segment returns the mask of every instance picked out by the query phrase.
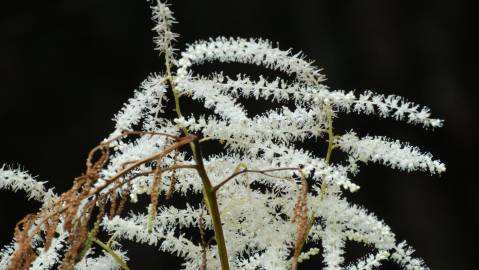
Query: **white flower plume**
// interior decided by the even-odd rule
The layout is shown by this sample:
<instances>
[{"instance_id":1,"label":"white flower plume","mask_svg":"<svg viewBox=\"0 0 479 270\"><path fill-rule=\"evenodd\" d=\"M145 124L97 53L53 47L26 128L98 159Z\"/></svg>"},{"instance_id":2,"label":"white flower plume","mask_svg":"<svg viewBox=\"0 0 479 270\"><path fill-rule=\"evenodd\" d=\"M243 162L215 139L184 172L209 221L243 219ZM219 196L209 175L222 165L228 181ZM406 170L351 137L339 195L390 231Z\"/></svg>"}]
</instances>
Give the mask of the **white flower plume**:
<instances>
[{"instance_id":1,"label":"white flower plume","mask_svg":"<svg viewBox=\"0 0 479 270\"><path fill-rule=\"evenodd\" d=\"M394 95L385 96L368 90L359 95L352 91L332 90L324 83L325 77L317 67L302 54L276 47L268 40L220 37L194 42L176 56L174 43L178 35L171 30L175 20L169 5L163 1L152 3L156 49L165 57L166 73L151 74L114 117L115 128L104 142L108 142L108 158L92 183L109 200L102 204L88 196L81 202L82 206L92 202L101 207L112 206L117 197L136 203L145 195L160 197L160 204L152 210L131 212L127 216L102 213L95 228L111 237L113 244L101 252L97 246L88 250L76 263L74 269L118 269L123 266L118 261L128 262L127 250L120 248L119 241L132 241L154 246L159 250L175 254L184 260L183 269L222 269L224 262L220 261L219 241L201 240L188 234L195 230L204 238L219 228L208 205L188 203L184 207L161 205L164 196L181 196L186 200L205 195L205 188L196 170L195 153L177 149L154 159L147 159L192 134L196 134L202 147L213 141L221 143L221 151L204 156L204 169L214 188L229 264L231 269L274 270L295 268L294 264L322 254L325 269L375 269L389 259L405 269L427 269L423 261L412 256L413 250L403 242L398 243L395 235L387 224L365 208L347 201L342 192L355 192L360 188L352 178L358 171L357 161L378 163L403 171L424 171L439 175L445 171L445 165L417 147L383 136L359 136L353 131L343 134L333 134L333 119L344 113L360 113L399 120L429 128L442 127L442 120L431 117L430 110ZM28 197L46 204L60 198L24 171L1 166L0 171L0 189L24 190ZM221 72L201 76L194 73L193 66L210 62L251 64L288 75L288 80L281 77L252 79L246 75L226 76ZM68 247L68 234L62 229L65 224L61 219L49 250L43 249L44 239L38 236L34 245L38 256L30 269L52 269ZM278 102L281 106L252 117L240 102L245 98ZM346 241L360 242L374 250L355 262L346 261ZM205 114L181 114L181 99L198 100L205 109ZM7 269L12 256L19 247L14 241L0 252L0 269ZM323 156L303 145L306 140L328 144L328 152ZM349 164L332 163L330 157L338 149L346 153ZM175 103L176 119L168 118L167 96ZM129 171L125 171L125 166L145 159L149 160ZM136 137L122 137L125 131L134 130L142 134ZM183 169L160 170L181 164ZM116 186L107 185L115 175ZM68 200L62 200L59 205L66 208ZM78 211L73 213L77 220L82 217ZM47 233L44 225L39 231ZM311 247L302 249L305 242Z\"/></svg>"},{"instance_id":2,"label":"white flower plume","mask_svg":"<svg viewBox=\"0 0 479 270\"><path fill-rule=\"evenodd\" d=\"M44 185L47 182L40 182L26 172L20 169L9 168L5 165L0 166L0 189L9 189L15 192L19 190L26 191L28 199L34 199L45 204L53 200L56 196L52 189L46 189Z\"/></svg>"},{"instance_id":3,"label":"white flower plume","mask_svg":"<svg viewBox=\"0 0 479 270\"><path fill-rule=\"evenodd\" d=\"M381 163L395 169L398 169L406 171L416 171L414 170L428 171L432 174L438 174L443 173L446 169L445 165L441 162L433 159L431 153L421 153L420 148L412 146L407 143L403 143L398 140L394 141L391 140L386 137L376 136L374 137L368 136L360 138L353 132L352 132L339 136L336 141L336 145L344 151L348 153L353 157L361 161L366 163L369 161Z\"/></svg>"}]
</instances>

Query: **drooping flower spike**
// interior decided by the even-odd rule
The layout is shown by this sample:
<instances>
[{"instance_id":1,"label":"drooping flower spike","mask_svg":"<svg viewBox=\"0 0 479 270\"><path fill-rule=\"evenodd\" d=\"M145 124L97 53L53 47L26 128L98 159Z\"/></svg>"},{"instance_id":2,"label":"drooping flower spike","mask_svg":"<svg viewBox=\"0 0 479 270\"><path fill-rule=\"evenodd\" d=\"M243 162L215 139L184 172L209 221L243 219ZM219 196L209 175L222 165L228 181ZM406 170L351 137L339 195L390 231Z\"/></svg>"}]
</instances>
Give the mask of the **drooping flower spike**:
<instances>
[{"instance_id":1,"label":"drooping flower spike","mask_svg":"<svg viewBox=\"0 0 479 270\"><path fill-rule=\"evenodd\" d=\"M178 35L171 30L175 20L168 4L157 0L152 6L156 48L166 61L164 73L150 75L116 115L114 131L90 154L101 153L98 161L89 160L87 173L76 180L73 189L61 195L56 195L23 171L2 166L0 170L0 188L25 191L27 196L44 203L39 214L25 219L12 244L5 247L0 254L0 269L11 269L19 265L23 269L51 269L58 265L65 269L128 269L128 251L121 246L121 241L132 241L150 245L162 251L174 254L183 259L182 269L245 269L256 270L297 269L300 262L322 254L325 269L374 269L389 259L405 269L427 269L423 261L412 256L413 250L404 242L398 242L395 235L386 223L362 207L347 201L342 193L358 191L359 187L351 178L359 171L358 162L373 162L404 171L422 171L437 175L445 172L445 165L415 146L390 138L372 135L360 137L353 131L342 134L333 134L333 120L345 113L360 113L398 120L428 128L442 127L443 121L431 117L429 109L410 102L399 96L378 94L368 90L358 94L352 91L332 90L325 84L325 77L318 68L301 53L280 49L267 40L218 37L189 44L183 52L177 52L174 45ZM240 63L254 65L284 73L289 78L260 76L255 80L243 74L227 77L220 72L202 76L195 74L192 68L209 62ZM252 98L278 102L284 105L253 117L248 117L248 109L240 104L241 98ZM370 254L353 262L345 261L346 241L355 241L372 247ZM180 101L187 98L195 99L214 114L208 115L182 115ZM162 205L163 197L183 196L186 201L195 194L202 195L206 203L187 204L184 208ZM328 143L328 151L324 157L302 148L301 143L307 139L323 140ZM194 147L212 139L225 145L222 153L198 157L200 149ZM144 211L121 214L126 204L138 202L139 196L150 196L151 203ZM178 117L172 119L166 118L166 101L172 91ZM338 149L346 154L348 162L332 163L330 158ZM111 238L106 244L97 238L99 231L106 232ZM197 230L203 241L196 241L185 232ZM31 264L26 265L22 251L32 253ZM205 241L205 232L215 232L215 241ZM92 217L93 209L99 209L98 217ZM42 237L40 232L50 233L51 237ZM70 261L65 263L65 253Z\"/></svg>"}]
</instances>

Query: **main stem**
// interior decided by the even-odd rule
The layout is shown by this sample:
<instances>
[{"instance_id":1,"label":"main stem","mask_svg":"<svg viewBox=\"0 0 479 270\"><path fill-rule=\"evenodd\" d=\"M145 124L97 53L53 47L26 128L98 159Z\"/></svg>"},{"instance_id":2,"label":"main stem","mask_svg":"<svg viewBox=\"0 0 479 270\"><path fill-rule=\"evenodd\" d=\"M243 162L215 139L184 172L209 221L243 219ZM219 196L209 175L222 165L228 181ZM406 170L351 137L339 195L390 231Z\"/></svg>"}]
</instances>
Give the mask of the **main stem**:
<instances>
[{"instance_id":1,"label":"main stem","mask_svg":"<svg viewBox=\"0 0 479 270\"><path fill-rule=\"evenodd\" d=\"M217 199L215 190L210 181L203 163L203 158L200 147L198 137L191 135L186 127L182 127L182 130L185 136L194 136L194 138L190 145L193 155L197 165L197 170L203 185L203 194L208 211L211 216L216 241L222 270L230 270L229 263L225 241ZM169 57L167 54L165 61L167 75L169 83L173 93L175 104L175 109L178 117L183 117L179 100L180 96L175 87L171 70Z\"/></svg>"},{"instance_id":2,"label":"main stem","mask_svg":"<svg viewBox=\"0 0 479 270\"><path fill-rule=\"evenodd\" d=\"M217 244L222 270L229 270L229 264L226 246L223 232L221 218L219 210L215 191L208 176L203 163L203 160L198 138L196 137L193 141L194 157L197 165L197 169L203 183L203 193L207 207L211 216L212 221L215 235L215 239Z\"/></svg>"}]
</instances>

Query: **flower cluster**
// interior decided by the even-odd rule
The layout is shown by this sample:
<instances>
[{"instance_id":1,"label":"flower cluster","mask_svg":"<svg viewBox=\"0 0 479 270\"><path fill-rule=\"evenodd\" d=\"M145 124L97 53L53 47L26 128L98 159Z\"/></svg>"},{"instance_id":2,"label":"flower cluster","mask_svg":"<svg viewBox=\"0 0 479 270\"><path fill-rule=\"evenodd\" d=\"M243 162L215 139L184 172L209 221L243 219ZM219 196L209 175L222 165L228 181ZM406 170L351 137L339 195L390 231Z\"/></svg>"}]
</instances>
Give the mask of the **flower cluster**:
<instances>
[{"instance_id":1,"label":"flower cluster","mask_svg":"<svg viewBox=\"0 0 479 270\"><path fill-rule=\"evenodd\" d=\"M67 196L58 196L22 171L0 167L0 188L26 191L29 197L44 202L48 223L50 216L57 215L59 220L48 230L41 215L30 223L32 230L55 231L51 238L33 235L29 244L37 255L24 269L49 269L59 263L66 269L127 269L128 255L119 243L126 240L156 246L159 250L172 253L184 259L183 269L266 269L298 269L299 263L320 253L324 259L324 269L374 269L388 259L407 269L427 269L422 260L412 257L412 249L403 242L397 242L395 235L383 221L362 207L348 202L342 193L358 191L359 187L351 178L358 172L357 162L376 162L398 170L423 171L438 174L445 172L445 165L415 146L381 136L360 137L353 131L343 134L334 134L333 121L343 113L361 113L388 117L429 128L440 127L443 120L431 118L429 110L397 96L386 96L368 91L360 94L332 89L323 84L325 77L303 54L277 48L268 40L220 37L193 43L177 56L173 44L177 35L170 30L175 21L168 5L159 1L152 7L156 33L156 49L165 55L166 69L165 74L154 74L148 77L115 117L115 129L99 147L103 155L97 163L91 162L90 171L82 179L89 190L84 195L79 188ZM206 76L196 75L191 68L209 62L246 63L282 72L293 79L289 81L279 77L271 79L261 76L256 81L240 73L234 79L217 72ZM81 226L83 219L95 205L101 209L94 226L85 237L85 244L77 247L79 256L70 254L77 241L72 235L71 223ZM253 117L248 116L247 109L241 105L240 99L249 97L279 102L284 106ZM12 269L12 265L20 265L17 258L22 247L17 236L13 243L0 252L0 269ZM204 203L188 204L185 208L158 206L158 197L184 196L187 200L193 194L203 194ZM345 241L359 242L372 247L370 254L354 262L345 261ZM180 100L188 97L201 103L212 115L182 115ZM146 212L122 215L120 210L127 202L136 203L139 196L150 196L151 200ZM323 140L328 143L328 151L323 158L300 146L305 139ZM207 141L218 141L224 146L221 153L201 157L199 145ZM177 115L174 119L166 118L163 110L170 92L174 98ZM348 156L347 163L332 163L330 158L338 149ZM104 243L94 237L101 230L111 236L110 242ZM70 215L61 213L70 202L75 202L75 212ZM198 241L185 233L196 229L202 240ZM204 239L209 231L215 233L215 242ZM62 264L65 249L71 261ZM125 132L141 136L135 138L125 137ZM191 134L200 138L195 141Z\"/></svg>"}]
</instances>

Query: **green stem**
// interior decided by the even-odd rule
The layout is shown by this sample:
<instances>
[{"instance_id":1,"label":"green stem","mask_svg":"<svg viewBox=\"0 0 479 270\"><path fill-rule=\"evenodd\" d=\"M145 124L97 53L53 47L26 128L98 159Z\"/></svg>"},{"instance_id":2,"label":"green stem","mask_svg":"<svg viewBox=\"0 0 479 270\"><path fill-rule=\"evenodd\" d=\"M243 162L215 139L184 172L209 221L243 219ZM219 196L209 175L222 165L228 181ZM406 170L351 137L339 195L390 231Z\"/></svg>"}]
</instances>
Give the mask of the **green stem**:
<instances>
[{"instance_id":1,"label":"green stem","mask_svg":"<svg viewBox=\"0 0 479 270\"><path fill-rule=\"evenodd\" d=\"M332 115L332 110L328 105L326 108L326 115L328 123L328 147L325 159L326 163L329 164L334 146L334 137ZM327 190L327 184L323 181L320 188L321 192L321 199L326 194Z\"/></svg>"},{"instance_id":2,"label":"green stem","mask_svg":"<svg viewBox=\"0 0 479 270\"><path fill-rule=\"evenodd\" d=\"M229 265L227 251L222 226L221 218L218 205L216 194L210 180L209 179L204 165L198 138L195 138L192 143L194 151L194 156L197 166L198 173L202 180L203 186L203 193L206 204L212 220L216 243L217 243L219 257L220 259L222 270L230 270Z\"/></svg>"},{"instance_id":3,"label":"green stem","mask_svg":"<svg viewBox=\"0 0 479 270\"><path fill-rule=\"evenodd\" d=\"M183 116L181 109L180 102L180 96L175 86L171 75L168 75L168 80L170 84L174 98L175 105L175 109L176 113L179 118L182 118ZM186 127L182 127L182 130L185 136L189 135L189 132L187 128Z\"/></svg>"},{"instance_id":4,"label":"green stem","mask_svg":"<svg viewBox=\"0 0 479 270\"><path fill-rule=\"evenodd\" d=\"M116 231L109 239L106 244L107 246L111 246L112 241L113 242L117 235Z\"/></svg>"},{"instance_id":5,"label":"green stem","mask_svg":"<svg viewBox=\"0 0 479 270\"><path fill-rule=\"evenodd\" d=\"M334 136L332 124L332 113L330 108L328 107L326 111L326 113L328 124L328 147L325 160L326 160L326 163L329 163L330 161L331 156L333 148L334 148Z\"/></svg>"},{"instance_id":6,"label":"green stem","mask_svg":"<svg viewBox=\"0 0 479 270\"><path fill-rule=\"evenodd\" d=\"M173 74L172 76L171 69L169 55L165 55L165 64L167 76L167 79L170 85L174 98L175 106L175 110L178 117L178 118L182 118L183 116L181 109L180 102L180 95L178 91L175 86L173 79ZM190 134L188 129L186 127L182 127L183 134L186 136ZM190 147L194 155L194 148L192 144L190 142Z\"/></svg>"},{"instance_id":7,"label":"green stem","mask_svg":"<svg viewBox=\"0 0 479 270\"><path fill-rule=\"evenodd\" d=\"M170 58L170 54L166 54L165 57L165 64L167 76L167 80L168 80L173 93L175 105L175 110L177 114L178 117L183 117L183 115L181 111L180 100L179 101L180 96L176 88L173 80L173 76L171 72ZM189 135L189 132L184 126L183 131L185 136Z\"/></svg>"},{"instance_id":8,"label":"green stem","mask_svg":"<svg viewBox=\"0 0 479 270\"><path fill-rule=\"evenodd\" d=\"M222 270L229 270L229 264L224 236L222 226L220 214L217 201L216 194L210 181L203 163L203 159L199 143L199 139L195 136L191 135L186 127L181 128L186 136L194 136L194 140L189 144L197 165L197 170L202 180L203 186L203 195L209 212L211 216L215 235L215 239L217 244ZM165 55L165 64L168 80L173 93L175 104L175 109L178 117L183 117L180 104L180 96L175 86L171 70L169 55Z\"/></svg>"},{"instance_id":9,"label":"green stem","mask_svg":"<svg viewBox=\"0 0 479 270\"><path fill-rule=\"evenodd\" d=\"M101 241L95 238L93 241L94 242L106 251L111 255L112 255L115 260L119 263L123 270L130 270L130 269L120 256L112 249L107 245Z\"/></svg>"},{"instance_id":10,"label":"green stem","mask_svg":"<svg viewBox=\"0 0 479 270\"><path fill-rule=\"evenodd\" d=\"M101 219L99 218L98 217L94 224L93 228L89 231L87 240L85 241L83 249L81 252L79 257L80 259L84 257L87 253L90 248L91 248L93 241L96 237L99 231L100 227Z\"/></svg>"}]
</instances>

